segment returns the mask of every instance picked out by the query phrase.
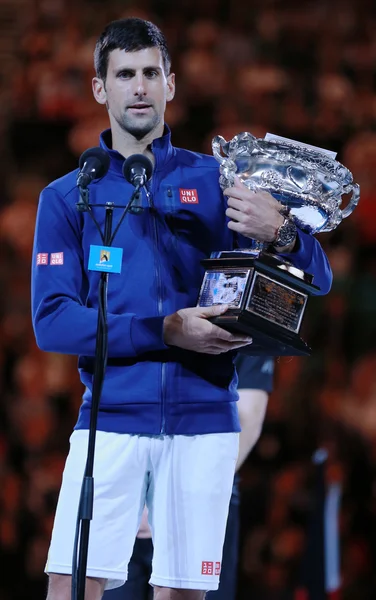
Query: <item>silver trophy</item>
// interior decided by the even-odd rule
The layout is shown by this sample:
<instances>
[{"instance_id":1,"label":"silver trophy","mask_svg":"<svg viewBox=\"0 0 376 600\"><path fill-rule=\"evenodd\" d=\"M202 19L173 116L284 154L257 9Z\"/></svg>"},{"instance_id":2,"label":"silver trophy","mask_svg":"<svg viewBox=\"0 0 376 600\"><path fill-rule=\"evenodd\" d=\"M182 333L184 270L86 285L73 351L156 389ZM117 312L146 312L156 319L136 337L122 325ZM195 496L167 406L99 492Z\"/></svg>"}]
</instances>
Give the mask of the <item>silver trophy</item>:
<instances>
[{"instance_id":1,"label":"silver trophy","mask_svg":"<svg viewBox=\"0 0 376 600\"><path fill-rule=\"evenodd\" d=\"M311 234L333 230L352 213L359 201L359 186L354 183L351 172L335 159L335 153L269 134L262 139L258 139L248 132L243 132L226 141L222 136L216 136L212 142L213 155L220 164L220 184L222 189L233 186L235 173L249 189L269 191L281 204L281 212L293 219L299 228ZM308 297L316 288L311 274L303 272L293 267L289 261L267 252L267 244L252 239L247 250L217 252L202 263L206 269L198 300L198 306L225 303L229 305L229 311L213 320L217 324L232 331L240 331L253 337L253 344L247 348L251 354L293 355L310 354L311 348L300 338L299 333ZM348 194L352 194L345 208L341 208L343 197Z\"/></svg>"}]
</instances>

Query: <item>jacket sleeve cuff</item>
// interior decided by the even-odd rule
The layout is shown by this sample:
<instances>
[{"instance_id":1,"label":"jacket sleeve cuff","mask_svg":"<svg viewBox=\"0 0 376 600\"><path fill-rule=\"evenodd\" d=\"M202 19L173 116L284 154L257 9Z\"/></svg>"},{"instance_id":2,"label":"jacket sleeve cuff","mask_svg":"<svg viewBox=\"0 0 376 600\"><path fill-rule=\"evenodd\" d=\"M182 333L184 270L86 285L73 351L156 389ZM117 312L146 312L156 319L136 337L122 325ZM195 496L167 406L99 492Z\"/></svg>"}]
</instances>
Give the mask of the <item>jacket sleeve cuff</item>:
<instances>
[{"instance_id":1,"label":"jacket sleeve cuff","mask_svg":"<svg viewBox=\"0 0 376 600\"><path fill-rule=\"evenodd\" d=\"M304 271L308 268L311 262L312 256L313 247L315 243L315 240L312 235L305 233L301 229L297 228L297 238L295 248L293 252L280 255L289 259L293 263L295 267L299 268Z\"/></svg>"},{"instance_id":2,"label":"jacket sleeve cuff","mask_svg":"<svg viewBox=\"0 0 376 600\"><path fill-rule=\"evenodd\" d=\"M139 355L148 352L163 350L168 349L163 340L163 330L164 316L160 316L156 317L146 317L148 318L133 317L130 330L131 340L136 355Z\"/></svg>"}]
</instances>

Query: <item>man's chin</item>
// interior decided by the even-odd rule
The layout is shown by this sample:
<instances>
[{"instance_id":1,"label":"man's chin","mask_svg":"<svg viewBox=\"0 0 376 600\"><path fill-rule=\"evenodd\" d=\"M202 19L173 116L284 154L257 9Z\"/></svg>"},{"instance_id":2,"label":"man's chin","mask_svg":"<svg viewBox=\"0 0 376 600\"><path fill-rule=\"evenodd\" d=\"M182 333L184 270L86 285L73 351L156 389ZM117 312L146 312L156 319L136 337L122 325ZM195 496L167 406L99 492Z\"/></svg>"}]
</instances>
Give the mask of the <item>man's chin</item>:
<instances>
[{"instance_id":1,"label":"man's chin","mask_svg":"<svg viewBox=\"0 0 376 600\"><path fill-rule=\"evenodd\" d=\"M138 140L140 140L149 135L156 127L158 123L157 119L151 121L149 120L144 122L136 122L132 121L132 122L127 121L122 123L121 125L124 130L125 131L130 134Z\"/></svg>"}]
</instances>

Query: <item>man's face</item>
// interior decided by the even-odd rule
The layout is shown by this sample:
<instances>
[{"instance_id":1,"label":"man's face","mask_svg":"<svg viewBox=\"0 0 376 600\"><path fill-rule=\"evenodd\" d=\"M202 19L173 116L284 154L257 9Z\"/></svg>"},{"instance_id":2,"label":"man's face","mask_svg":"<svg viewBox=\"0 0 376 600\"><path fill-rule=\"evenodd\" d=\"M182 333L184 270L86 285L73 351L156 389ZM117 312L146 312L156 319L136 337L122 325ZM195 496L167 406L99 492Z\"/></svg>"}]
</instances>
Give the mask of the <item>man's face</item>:
<instances>
[{"instance_id":1,"label":"man's face","mask_svg":"<svg viewBox=\"0 0 376 600\"><path fill-rule=\"evenodd\" d=\"M127 52L117 49L110 53L106 81L97 78L93 78L93 92L97 101L102 104L106 104L109 114L111 125L119 124L120 128L137 139L141 139L150 133L163 127L166 102L172 100L175 90L174 74L165 75L161 51L157 47L153 47L134 52Z\"/></svg>"}]
</instances>

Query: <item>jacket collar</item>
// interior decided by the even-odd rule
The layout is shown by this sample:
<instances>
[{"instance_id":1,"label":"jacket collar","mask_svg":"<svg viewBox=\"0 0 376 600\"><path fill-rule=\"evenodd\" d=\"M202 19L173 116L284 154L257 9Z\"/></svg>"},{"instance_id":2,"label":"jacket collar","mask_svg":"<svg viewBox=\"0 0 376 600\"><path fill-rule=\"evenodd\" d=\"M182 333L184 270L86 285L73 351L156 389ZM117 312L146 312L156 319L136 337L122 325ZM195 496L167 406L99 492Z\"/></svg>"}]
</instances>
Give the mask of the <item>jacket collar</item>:
<instances>
[{"instance_id":1,"label":"jacket collar","mask_svg":"<svg viewBox=\"0 0 376 600\"><path fill-rule=\"evenodd\" d=\"M171 132L168 126L165 124L164 132L162 136L153 140L151 148L155 158L155 169L160 169L169 161L173 154L174 149L171 143ZM117 151L112 149L112 138L111 129L105 129L100 135L100 147L107 151L110 157L110 170L117 172L118 174L122 174L122 168L125 158Z\"/></svg>"}]
</instances>

